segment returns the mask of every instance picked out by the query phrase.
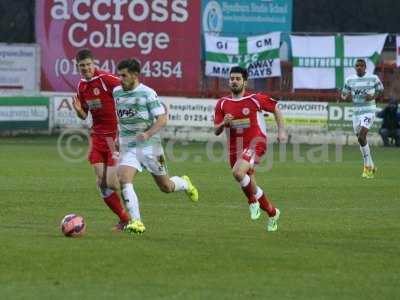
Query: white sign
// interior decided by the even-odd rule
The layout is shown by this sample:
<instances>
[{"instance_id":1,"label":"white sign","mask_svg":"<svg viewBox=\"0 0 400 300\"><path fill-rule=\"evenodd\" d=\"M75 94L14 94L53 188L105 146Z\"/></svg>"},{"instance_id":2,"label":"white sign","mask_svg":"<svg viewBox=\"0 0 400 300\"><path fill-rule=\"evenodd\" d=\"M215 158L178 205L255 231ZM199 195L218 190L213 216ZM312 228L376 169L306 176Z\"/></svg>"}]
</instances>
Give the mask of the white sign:
<instances>
[{"instance_id":1,"label":"white sign","mask_svg":"<svg viewBox=\"0 0 400 300\"><path fill-rule=\"evenodd\" d=\"M87 121L81 119L77 116L72 103L72 96L56 96L52 98L53 103L54 123L54 127L59 128L79 128L86 127L90 125L90 120L89 122L90 113L89 115Z\"/></svg>"},{"instance_id":2,"label":"white sign","mask_svg":"<svg viewBox=\"0 0 400 300\"><path fill-rule=\"evenodd\" d=\"M316 119L321 120L326 122L328 118L328 102L318 102L296 101L279 101L278 104L279 109L281 110L285 118L290 118L305 119L309 120L310 119Z\"/></svg>"},{"instance_id":3,"label":"white sign","mask_svg":"<svg viewBox=\"0 0 400 300\"><path fill-rule=\"evenodd\" d=\"M48 118L48 110L47 106L30 106L0 106L0 121L46 121Z\"/></svg>"},{"instance_id":4,"label":"white sign","mask_svg":"<svg viewBox=\"0 0 400 300\"><path fill-rule=\"evenodd\" d=\"M40 84L40 58L38 46L34 45L14 45L0 44L0 89L11 89L34 90L39 90Z\"/></svg>"},{"instance_id":5,"label":"white sign","mask_svg":"<svg viewBox=\"0 0 400 300\"><path fill-rule=\"evenodd\" d=\"M162 97L162 102L166 105L168 113L168 119L167 126L178 126L201 127L214 127L214 111L217 101L218 100L195 98L182 98L166 97Z\"/></svg>"}]
</instances>

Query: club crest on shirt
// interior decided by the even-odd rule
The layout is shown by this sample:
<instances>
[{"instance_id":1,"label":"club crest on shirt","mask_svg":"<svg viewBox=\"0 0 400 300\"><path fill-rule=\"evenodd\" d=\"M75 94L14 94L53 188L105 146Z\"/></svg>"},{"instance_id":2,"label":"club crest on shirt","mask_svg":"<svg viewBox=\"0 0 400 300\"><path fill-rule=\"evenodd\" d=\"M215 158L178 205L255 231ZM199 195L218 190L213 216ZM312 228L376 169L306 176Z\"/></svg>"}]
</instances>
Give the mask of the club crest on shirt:
<instances>
[{"instance_id":1,"label":"club crest on shirt","mask_svg":"<svg viewBox=\"0 0 400 300\"><path fill-rule=\"evenodd\" d=\"M94 95L98 96L100 93L100 89L96 87L96 88L93 89L93 91Z\"/></svg>"},{"instance_id":2,"label":"club crest on shirt","mask_svg":"<svg viewBox=\"0 0 400 300\"><path fill-rule=\"evenodd\" d=\"M243 115L247 115L246 116L250 114L250 109L246 107L245 106L242 110Z\"/></svg>"}]
</instances>

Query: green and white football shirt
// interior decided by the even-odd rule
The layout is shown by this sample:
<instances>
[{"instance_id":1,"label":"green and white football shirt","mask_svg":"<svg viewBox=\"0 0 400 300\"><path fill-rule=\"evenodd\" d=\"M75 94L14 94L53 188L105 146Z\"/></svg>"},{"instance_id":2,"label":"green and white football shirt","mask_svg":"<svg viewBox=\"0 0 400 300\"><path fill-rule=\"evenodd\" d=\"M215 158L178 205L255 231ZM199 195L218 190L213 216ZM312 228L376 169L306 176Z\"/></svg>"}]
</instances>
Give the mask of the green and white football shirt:
<instances>
[{"instance_id":1,"label":"green and white football shirt","mask_svg":"<svg viewBox=\"0 0 400 300\"><path fill-rule=\"evenodd\" d=\"M153 89L143 84L139 84L135 89L126 91L120 85L113 90L113 98L115 99L116 109L118 117L119 139L121 150L125 151L127 148L142 147L157 144L162 144L159 132L146 141L136 141L136 136L148 130L155 121L157 116L167 113L157 94Z\"/></svg>"},{"instance_id":2,"label":"green and white football shirt","mask_svg":"<svg viewBox=\"0 0 400 300\"><path fill-rule=\"evenodd\" d=\"M375 114L376 110L376 105L375 100L366 101L366 96L376 94L374 93L383 91L383 86L377 75L365 73L364 76L360 77L356 74L353 75L346 78L342 94L345 97L350 94L352 95L352 99L354 107L353 110L353 116L359 116L365 114L371 113Z\"/></svg>"}]
</instances>

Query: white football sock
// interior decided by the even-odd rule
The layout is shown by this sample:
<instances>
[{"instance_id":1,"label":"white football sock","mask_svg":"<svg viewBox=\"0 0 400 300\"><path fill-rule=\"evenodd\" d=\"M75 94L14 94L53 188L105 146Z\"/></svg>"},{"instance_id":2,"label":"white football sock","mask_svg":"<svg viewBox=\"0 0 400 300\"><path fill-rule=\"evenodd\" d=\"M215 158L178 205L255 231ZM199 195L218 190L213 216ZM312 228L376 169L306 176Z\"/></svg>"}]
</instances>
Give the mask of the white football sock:
<instances>
[{"instance_id":1,"label":"white football sock","mask_svg":"<svg viewBox=\"0 0 400 300\"><path fill-rule=\"evenodd\" d=\"M176 176L174 176L169 179L174 183L174 191L180 191L187 190L188 188L188 184L186 180L182 179L183 178Z\"/></svg>"},{"instance_id":2,"label":"white football sock","mask_svg":"<svg viewBox=\"0 0 400 300\"><path fill-rule=\"evenodd\" d=\"M250 177L246 174L240 182L240 186L242 187L246 187L250 182Z\"/></svg>"},{"instance_id":3,"label":"white football sock","mask_svg":"<svg viewBox=\"0 0 400 300\"><path fill-rule=\"evenodd\" d=\"M372 158L370 151L369 144L366 144L364 147L360 146L360 150L362 154L364 161L364 166L372 167L374 166Z\"/></svg>"},{"instance_id":4,"label":"white football sock","mask_svg":"<svg viewBox=\"0 0 400 300\"><path fill-rule=\"evenodd\" d=\"M257 200L261 198L264 192L263 191L258 185L256 189L255 199Z\"/></svg>"},{"instance_id":5,"label":"white football sock","mask_svg":"<svg viewBox=\"0 0 400 300\"><path fill-rule=\"evenodd\" d=\"M127 209L134 220L141 220L139 208L139 205L138 198L134 190L132 182L127 184L123 184L122 193L125 203Z\"/></svg>"}]
</instances>

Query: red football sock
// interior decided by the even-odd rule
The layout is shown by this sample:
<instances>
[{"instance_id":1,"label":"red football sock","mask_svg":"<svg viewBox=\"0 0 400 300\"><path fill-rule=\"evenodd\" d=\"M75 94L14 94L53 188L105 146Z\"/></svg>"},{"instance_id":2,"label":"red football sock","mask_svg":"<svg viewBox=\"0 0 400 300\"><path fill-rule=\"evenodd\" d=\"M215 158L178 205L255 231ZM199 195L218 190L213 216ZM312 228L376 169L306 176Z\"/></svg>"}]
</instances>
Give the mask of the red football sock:
<instances>
[{"instance_id":1,"label":"red football sock","mask_svg":"<svg viewBox=\"0 0 400 300\"><path fill-rule=\"evenodd\" d=\"M267 212L268 216L271 217L275 216L276 212L276 210L266 196L264 192L263 193L261 189L262 195L257 199L260 204L261 209L262 209Z\"/></svg>"},{"instance_id":2,"label":"red football sock","mask_svg":"<svg viewBox=\"0 0 400 300\"><path fill-rule=\"evenodd\" d=\"M256 194L255 193L252 186L251 178L247 175L245 175L245 176L240 183L242 190L246 196L249 204L254 203L258 202L257 201L254 194Z\"/></svg>"},{"instance_id":3,"label":"red football sock","mask_svg":"<svg viewBox=\"0 0 400 300\"><path fill-rule=\"evenodd\" d=\"M121 222L126 222L130 220L130 217L128 213L126 212L121 203L120 198L116 192L113 192L110 196L103 198L104 201L111 210L119 217Z\"/></svg>"}]
</instances>

